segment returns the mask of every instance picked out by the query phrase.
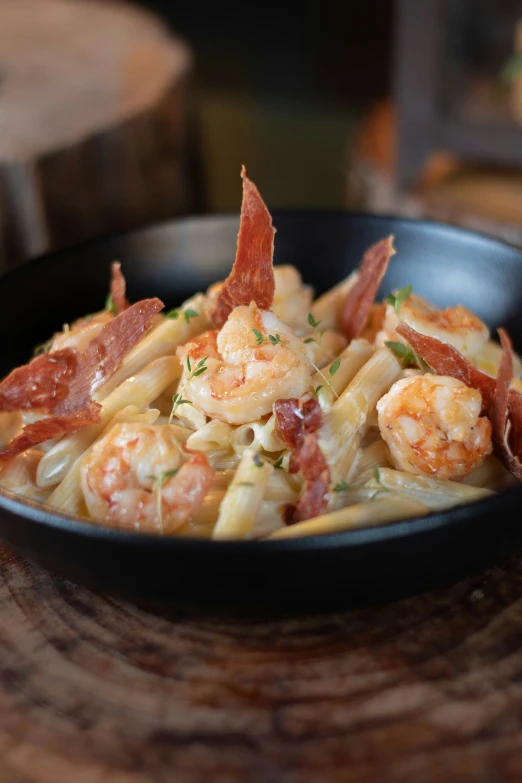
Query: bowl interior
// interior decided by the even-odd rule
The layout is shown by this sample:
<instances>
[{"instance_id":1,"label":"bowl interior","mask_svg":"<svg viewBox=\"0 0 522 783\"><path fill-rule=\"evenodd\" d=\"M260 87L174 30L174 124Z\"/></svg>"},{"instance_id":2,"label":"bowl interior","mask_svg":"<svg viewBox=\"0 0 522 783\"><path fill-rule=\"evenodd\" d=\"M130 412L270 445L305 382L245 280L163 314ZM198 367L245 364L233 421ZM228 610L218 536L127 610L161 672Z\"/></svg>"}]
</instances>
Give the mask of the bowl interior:
<instances>
[{"instance_id":1,"label":"bowl interior","mask_svg":"<svg viewBox=\"0 0 522 783\"><path fill-rule=\"evenodd\" d=\"M95 589L114 590L139 600L235 603L278 605L284 603L306 606L388 600L452 580L479 569L501 557L522 541L519 513L522 491L521 486L483 501L410 521L316 538L261 542L214 542L132 534L78 522L4 495L0 496L0 539L29 559ZM238 224L236 215L174 221L120 237L106 238L42 258L0 278L0 376L29 359L33 348L66 323L103 307L108 289L111 260L121 260L131 300L157 295L170 307L227 275L234 257ZM319 293L338 282L358 264L367 246L393 232L397 250L382 286L381 294L411 283L415 291L442 306L463 303L493 327L507 326L516 346L522 350L522 253L488 237L433 223L339 213L275 213L277 263L294 263Z\"/></svg>"},{"instance_id":2,"label":"bowl interior","mask_svg":"<svg viewBox=\"0 0 522 783\"><path fill-rule=\"evenodd\" d=\"M238 224L236 215L175 221L123 236L99 240L42 258L5 276L0 282L0 375L30 358L33 346L45 340L65 323L103 307L108 290L111 260L120 259L132 300L154 295L161 297L168 307L177 305L191 294L226 276L234 259ZM276 263L292 263L298 267L305 281L313 285L318 294L336 283L357 266L367 245L392 232L397 250L381 288L381 295L396 287L412 284L415 291L439 305L449 306L461 303L473 310L493 328L504 325L517 345L522 346L522 253L494 239L458 229L433 223L340 213L283 213L274 213Z\"/></svg>"}]
</instances>

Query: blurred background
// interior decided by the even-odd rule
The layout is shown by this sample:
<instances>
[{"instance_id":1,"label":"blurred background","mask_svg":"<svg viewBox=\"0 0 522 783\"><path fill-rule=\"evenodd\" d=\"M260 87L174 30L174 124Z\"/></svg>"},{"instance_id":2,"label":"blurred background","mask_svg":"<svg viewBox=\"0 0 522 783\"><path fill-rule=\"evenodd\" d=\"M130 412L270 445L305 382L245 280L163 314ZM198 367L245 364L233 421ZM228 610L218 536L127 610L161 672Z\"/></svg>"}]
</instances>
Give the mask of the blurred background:
<instances>
[{"instance_id":1,"label":"blurred background","mask_svg":"<svg viewBox=\"0 0 522 783\"><path fill-rule=\"evenodd\" d=\"M145 0L131 4L105 0L0 0L0 269L5 269L41 253L104 233L127 230L170 217L198 212L238 211L240 202L240 167L243 162L271 208L354 209L440 219L481 229L522 245L522 6L514 0L381 0L340 4L331 0L304 0L299 3L242 3L238 0L192 3Z\"/></svg>"}]
</instances>

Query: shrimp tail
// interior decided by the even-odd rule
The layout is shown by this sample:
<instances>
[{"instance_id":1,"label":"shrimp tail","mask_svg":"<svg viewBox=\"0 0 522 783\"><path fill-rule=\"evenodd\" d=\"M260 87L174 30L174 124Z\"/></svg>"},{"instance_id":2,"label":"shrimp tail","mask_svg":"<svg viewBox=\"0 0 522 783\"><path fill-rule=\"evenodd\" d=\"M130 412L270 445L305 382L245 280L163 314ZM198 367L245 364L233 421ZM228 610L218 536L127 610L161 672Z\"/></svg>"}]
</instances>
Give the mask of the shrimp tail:
<instances>
[{"instance_id":1,"label":"shrimp tail","mask_svg":"<svg viewBox=\"0 0 522 783\"><path fill-rule=\"evenodd\" d=\"M119 315L130 307L130 304L126 297L126 282L122 272L121 271L121 264L118 262L113 262L111 266L111 281L110 288L111 298L115 314Z\"/></svg>"},{"instance_id":2,"label":"shrimp tail","mask_svg":"<svg viewBox=\"0 0 522 783\"><path fill-rule=\"evenodd\" d=\"M511 341L505 329L498 329L503 351L496 379L479 370L454 347L433 337L421 334L403 323L398 326L396 331L407 340L413 349L431 368L437 374L450 376L479 391L482 397L482 411L490 420L492 424L494 452L505 467L518 479L522 479L522 393L510 386L513 379L513 362Z\"/></svg>"},{"instance_id":3,"label":"shrimp tail","mask_svg":"<svg viewBox=\"0 0 522 783\"><path fill-rule=\"evenodd\" d=\"M349 340L355 339L361 335L367 323L381 282L386 272L390 259L396 252L393 246L393 234L370 246L364 254L357 281L347 294L341 314L341 330Z\"/></svg>"},{"instance_id":4,"label":"shrimp tail","mask_svg":"<svg viewBox=\"0 0 522 783\"><path fill-rule=\"evenodd\" d=\"M234 308L241 305L249 305L252 300L263 310L270 310L274 301L275 283L273 267L274 237L275 232L270 214L254 183L247 177L244 165L240 174L243 180L243 195L236 256L231 272L221 288L211 317L217 327L221 328Z\"/></svg>"}]
</instances>

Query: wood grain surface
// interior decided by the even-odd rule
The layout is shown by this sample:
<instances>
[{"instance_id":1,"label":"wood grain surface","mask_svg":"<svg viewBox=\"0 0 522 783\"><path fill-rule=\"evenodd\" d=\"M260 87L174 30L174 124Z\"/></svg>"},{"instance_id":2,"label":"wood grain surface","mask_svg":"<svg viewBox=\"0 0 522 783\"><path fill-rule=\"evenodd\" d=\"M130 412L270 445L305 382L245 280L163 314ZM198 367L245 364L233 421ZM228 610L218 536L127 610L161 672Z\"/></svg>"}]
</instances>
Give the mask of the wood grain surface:
<instances>
[{"instance_id":1,"label":"wood grain surface","mask_svg":"<svg viewBox=\"0 0 522 783\"><path fill-rule=\"evenodd\" d=\"M4 783L148 783L152 781L232 783L307 783L313 781L368 783L518 783L522 776L522 559L513 558L508 564L449 588L387 606L327 615L253 620L191 614L185 611L151 612L112 598L99 596L34 567L4 550L0 557L0 779Z\"/></svg>"},{"instance_id":2,"label":"wood grain surface","mask_svg":"<svg viewBox=\"0 0 522 783\"><path fill-rule=\"evenodd\" d=\"M121 231L195 209L196 181L190 97L191 52L185 43L173 36L155 16L134 5L101 0L1 0L0 13L0 271L34 255L103 233Z\"/></svg>"}]
</instances>

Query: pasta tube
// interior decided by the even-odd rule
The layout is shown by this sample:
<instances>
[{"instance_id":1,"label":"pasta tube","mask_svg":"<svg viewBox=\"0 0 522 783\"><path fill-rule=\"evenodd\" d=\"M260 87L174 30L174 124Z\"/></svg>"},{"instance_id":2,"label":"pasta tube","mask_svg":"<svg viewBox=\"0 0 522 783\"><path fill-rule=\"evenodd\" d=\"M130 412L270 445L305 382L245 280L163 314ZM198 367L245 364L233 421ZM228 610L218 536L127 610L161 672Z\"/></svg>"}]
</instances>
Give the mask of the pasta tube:
<instances>
[{"instance_id":1,"label":"pasta tube","mask_svg":"<svg viewBox=\"0 0 522 783\"><path fill-rule=\"evenodd\" d=\"M139 373L125 381L108 395L102 403L100 423L89 426L75 433L65 436L50 450L43 457L38 467L37 482L40 487L54 486L62 480L75 462L99 435L119 410L131 405L141 408L150 404L172 380L177 371L177 360L173 357L164 357L154 361Z\"/></svg>"},{"instance_id":2,"label":"pasta tube","mask_svg":"<svg viewBox=\"0 0 522 783\"><path fill-rule=\"evenodd\" d=\"M364 426L370 413L374 410L377 402L389 389L401 372L401 366L393 354L386 347L377 351L359 371L340 396L325 415L323 426L320 431L319 443L330 469L332 481L336 483L345 479L354 460L360 443L361 430Z\"/></svg>"},{"instance_id":3,"label":"pasta tube","mask_svg":"<svg viewBox=\"0 0 522 783\"><path fill-rule=\"evenodd\" d=\"M251 534L269 481L274 469L268 462L262 460L259 454L251 449L245 449L233 479L221 503L218 519L211 538L217 540L246 538Z\"/></svg>"},{"instance_id":4,"label":"pasta tube","mask_svg":"<svg viewBox=\"0 0 522 783\"><path fill-rule=\"evenodd\" d=\"M232 447L236 452L241 453L248 447L252 448L255 452L262 449L269 452L279 452L285 448L285 444L279 436L276 429L276 417L272 414L266 422L262 421L257 421L250 423L241 425L232 431L231 440Z\"/></svg>"},{"instance_id":5,"label":"pasta tube","mask_svg":"<svg viewBox=\"0 0 522 783\"><path fill-rule=\"evenodd\" d=\"M312 304L311 308L311 312L315 320L321 322L321 329L334 329L337 327L341 312L342 306L348 293L358 280L358 272L352 272L348 277L316 299Z\"/></svg>"},{"instance_id":6,"label":"pasta tube","mask_svg":"<svg viewBox=\"0 0 522 783\"><path fill-rule=\"evenodd\" d=\"M369 359L373 353L373 348L366 340L358 339L353 341L340 353L338 358L320 373L316 373L312 378L312 383L314 390L321 388L316 394L320 406L323 411L329 410L336 399L336 394L339 395L353 379L358 372ZM337 365L338 369L331 375L332 365ZM330 381L331 386L325 383L323 375Z\"/></svg>"},{"instance_id":7,"label":"pasta tube","mask_svg":"<svg viewBox=\"0 0 522 783\"><path fill-rule=\"evenodd\" d=\"M269 536L271 540L339 532L365 527L370 527L425 514L428 512L428 508L421 503L411 498L390 493L386 497L355 505L299 523L281 528Z\"/></svg>"},{"instance_id":8,"label":"pasta tube","mask_svg":"<svg viewBox=\"0 0 522 783\"><path fill-rule=\"evenodd\" d=\"M471 502L492 495L494 491L479 487L475 487L449 480L441 481L424 476L420 476L388 468L380 468L376 477L369 481L365 486L377 489L384 489L399 492L425 505L431 510L440 510L464 503Z\"/></svg>"},{"instance_id":9,"label":"pasta tube","mask_svg":"<svg viewBox=\"0 0 522 783\"><path fill-rule=\"evenodd\" d=\"M99 390L93 398L99 402L124 381L142 370L153 361L169 355L176 361L177 377L181 377L181 367L175 355L177 347L186 343L212 326L204 313L205 296L199 293L185 302L178 310L178 318L163 318L161 323L150 331L134 348L123 361L121 366ZM184 317L189 311L198 315Z\"/></svg>"}]
</instances>

